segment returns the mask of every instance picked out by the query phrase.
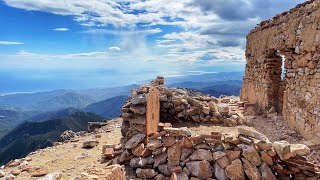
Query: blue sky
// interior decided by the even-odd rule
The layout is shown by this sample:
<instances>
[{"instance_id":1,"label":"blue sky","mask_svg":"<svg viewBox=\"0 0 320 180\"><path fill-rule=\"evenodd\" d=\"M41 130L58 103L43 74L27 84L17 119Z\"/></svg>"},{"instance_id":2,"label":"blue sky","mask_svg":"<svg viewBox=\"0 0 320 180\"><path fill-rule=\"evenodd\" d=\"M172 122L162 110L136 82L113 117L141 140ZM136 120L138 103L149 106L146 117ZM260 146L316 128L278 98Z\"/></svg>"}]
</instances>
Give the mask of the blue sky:
<instances>
[{"instance_id":1,"label":"blue sky","mask_svg":"<svg viewBox=\"0 0 320 180\"><path fill-rule=\"evenodd\" d=\"M215 71L243 71L245 63L244 53L245 45L245 36L258 22L271 18L276 14L290 9L303 0L159 0L89 0L0 0L0 92L46 90L60 88L82 88L125 85L152 78L157 75L172 76L187 75L196 71L200 74Z\"/></svg>"}]
</instances>

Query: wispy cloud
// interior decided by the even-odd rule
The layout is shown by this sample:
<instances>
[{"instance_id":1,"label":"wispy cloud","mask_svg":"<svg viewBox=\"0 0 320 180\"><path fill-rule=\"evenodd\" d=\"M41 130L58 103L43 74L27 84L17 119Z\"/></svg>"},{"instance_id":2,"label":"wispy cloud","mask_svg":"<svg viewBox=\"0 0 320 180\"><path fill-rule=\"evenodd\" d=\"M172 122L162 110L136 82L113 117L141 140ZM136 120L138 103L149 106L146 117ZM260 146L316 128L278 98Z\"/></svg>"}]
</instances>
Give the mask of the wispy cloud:
<instances>
[{"instance_id":1,"label":"wispy cloud","mask_svg":"<svg viewBox=\"0 0 320 180\"><path fill-rule=\"evenodd\" d=\"M132 31L126 30L117 30L99 29L92 29L81 32L81 33L90 34L103 34L120 35L148 35L160 33L163 31L159 28L154 28L156 29L137 30L130 30Z\"/></svg>"},{"instance_id":2,"label":"wispy cloud","mask_svg":"<svg viewBox=\"0 0 320 180\"><path fill-rule=\"evenodd\" d=\"M69 31L71 29L65 28L56 28L52 30L56 31Z\"/></svg>"},{"instance_id":3,"label":"wispy cloud","mask_svg":"<svg viewBox=\"0 0 320 180\"><path fill-rule=\"evenodd\" d=\"M120 51L121 49L121 48L114 46L113 47L109 47L109 50L114 51Z\"/></svg>"},{"instance_id":4,"label":"wispy cloud","mask_svg":"<svg viewBox=\"0 0 320 180\"><path fill-rule=\"evenodd\" d=\"M0 41L0 45L21 45L25 43L20 42L10 41Z\"/></svg>"}]
</instances>

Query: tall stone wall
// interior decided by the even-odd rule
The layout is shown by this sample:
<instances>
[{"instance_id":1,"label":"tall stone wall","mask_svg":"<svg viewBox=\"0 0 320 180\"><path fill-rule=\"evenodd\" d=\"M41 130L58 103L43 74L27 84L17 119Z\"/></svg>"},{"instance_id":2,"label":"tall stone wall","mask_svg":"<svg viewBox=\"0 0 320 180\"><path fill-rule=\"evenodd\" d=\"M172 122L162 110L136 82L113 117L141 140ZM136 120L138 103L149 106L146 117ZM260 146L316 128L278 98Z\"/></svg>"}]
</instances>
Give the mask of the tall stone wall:
<instances>
[{"instance_id":1,"label":"tall stone wall","mask_svg":"<svg viewBox=\"0 0 320 180\"><path fill-rule=\"evenodd\" d=\"M268 21L262 22L248 34L247 39L246 59L247 63L240 97L242 101L247 101L254 104L255 103L263 110L268 110L273 107L279 112L283 114L284 118L292 128L296 130L306 138L320 143L320 45L320 0L311 0L297 6L289 11L278 15ZM284 57L284 65L285 75L283 80L281 80L281 73L282 57Z\"/></svg>"}]
</instances>

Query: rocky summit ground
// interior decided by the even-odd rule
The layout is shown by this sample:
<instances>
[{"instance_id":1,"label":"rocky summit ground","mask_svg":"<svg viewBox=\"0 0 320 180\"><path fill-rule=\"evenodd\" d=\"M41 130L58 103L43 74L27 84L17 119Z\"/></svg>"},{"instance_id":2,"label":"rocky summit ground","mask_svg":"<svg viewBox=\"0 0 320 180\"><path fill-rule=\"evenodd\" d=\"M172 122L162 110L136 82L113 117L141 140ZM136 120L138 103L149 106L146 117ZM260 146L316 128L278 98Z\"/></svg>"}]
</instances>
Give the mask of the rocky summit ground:
<instances>
[{"instance_id":1,"label":"rocky summit ground","mask_svg":"<svg viewBox=\"0 0 320 180\"><path fill-rule=\"evenodd\" d=\"M39 150L29 154L27 157L18 160L12 161L5 166L1 167L0 174L4 179L9 179L14 177L18 180L35 179L87 179L105 179L110 170L105 163L100 163L101 154L103 145L110 144L120 144L121 130L122 119L118 118L109 121L104 127L95 130L94 132L75 137L70 141L62 143L58 143L54 146ZM271 141L284 140L288 141L290 143L303 143L307 145L312 145L312 143L304 139L295 132L288 129L281 117L248 116L244 125L239 126L251 130L260 132L266 135ZM193 134L197 134L214 131L216 132L236 134L238 133L237 127L230 127L218 126L207 123L196 124L192 123L178 122L173 124L174 127L181 127L186 126L191 130ZM319 165L320 161L320 151L313 151L309 157L308 155L309 160ZM234 104L229 104L232 111L239 112L242 110ZM91 148L83 148L83 143L90 141L89 146L94 146ZM129 180L130 169L127 169L127 176ZM43 176L41 177L32 177L34 176Z\"/></svg>"}]
</instances>

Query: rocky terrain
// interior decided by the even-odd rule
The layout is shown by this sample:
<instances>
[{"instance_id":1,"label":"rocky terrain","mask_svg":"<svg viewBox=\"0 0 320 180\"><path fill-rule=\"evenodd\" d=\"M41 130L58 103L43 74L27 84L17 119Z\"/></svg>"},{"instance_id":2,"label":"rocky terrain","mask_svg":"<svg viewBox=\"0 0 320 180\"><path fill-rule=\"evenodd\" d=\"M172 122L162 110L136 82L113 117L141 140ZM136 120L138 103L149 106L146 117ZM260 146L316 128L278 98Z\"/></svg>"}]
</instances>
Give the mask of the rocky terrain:
<instances>
[{"instance_id":1,"label":"rocky terrain","mask_svg":"<svg viewBox=\"0 0 320 180\"><path fill-rule=\"evenodd\" d=\"M104 123L90 124L91 133L76 133L69 131L62 134L61 140L52 147L36 151L21 159L14 160L1 167L0 175L7 178L24 179L137 179L206 179L210 178L223 179L279 179L286 178L290 175L296 179L317 179L320 162L320 146L307 141L294 131L289 130L280 116L273 112L266 114L252 113L252 107L240 102L238 97L228 97L214 98L188 89L168 88L162 86L162 80L154 82L159 90L159 123L152 124L156 129L149 133L147 109L150 99L148 93L150 85L143 86L133 91L124 105L122 118L115 119Z\"/></svg>"}]
</instances>

